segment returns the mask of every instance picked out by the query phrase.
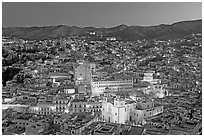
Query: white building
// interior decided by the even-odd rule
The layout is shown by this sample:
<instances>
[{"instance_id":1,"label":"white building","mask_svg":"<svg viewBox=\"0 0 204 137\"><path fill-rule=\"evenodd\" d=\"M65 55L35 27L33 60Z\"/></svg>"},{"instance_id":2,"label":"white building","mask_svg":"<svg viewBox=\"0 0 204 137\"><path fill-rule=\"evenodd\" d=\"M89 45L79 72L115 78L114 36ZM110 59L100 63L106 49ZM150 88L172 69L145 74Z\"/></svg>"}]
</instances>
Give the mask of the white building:
<instances>
[{"instance_id":1,"label":"white building","mask_svg":"<svg viewBox=\"0 0 204 137\"><path fill-rule=\"evenodd\" d=\"M68 113L69 111L70 99L71 101L70 97L63 96L57 95L58 96L54 97L52 101L48 101L40 102L35 106L30 106L29 111L31 113L33 113L43 115L57 114L61 114Z\"/></svg>"},{"instance_id":2,"label":"white building","mask_svg":"<svg viewBox=\"0 0 204 137\"><path fill-rule=\"evenodd\" d=\"M9 97L2 97L3 101L3 103L11 103L15 101L16 99L17 98L11 96Z\"/></svg>"},{"instance_id":3,"label":"white building","mask_svg":"<svg viewBox=\"0 0 204 137\"><path fill-rule=\"evenodd\" d=\"M153 72L147 72L145 73L144 74L143 81L145 81L149 82L153 81Z\"/></svg>"},{"instance_id":4,"label":"white building","mask_svg":"<svg viewBox=\"0 0 204 137\"><path fill-rule=\"evenodd\" d=\"M108 41L116 41L116 38L114 37L109 37L105 39Z\"/></svg>"},{"instance_id":5,"label":"white building","mask_svg":"<svg viewBox=\"0 0 204 137\"><path fill-rule=\"evenodd\" d=\"M106 89L107 88L111 90L113 92L131 92L133 89L133 80L118 80L108 81L110 80L106 81L105 80L103 81L92 81L91 86L92 91L92 95L99 95L103 93Z\"/></svg>"},{"instance_id":6,"label":"white building","mask_svg":"<svg viewBox=\"0 0 204 137\"><path fill-rule=\"evenodd\" d=\"M29 111L31 113L33 113L41 115L47 115L52 114L56 112L56 106L54 104L45 102L41 102L36 105L38 106L30 106Z\"/></svg>"},{"instance_id":7,"label":"white building","mask_svg":"<svg viewBox=\"0 0 204 137\"><path fill-rule=\"evenodd\" d=\"M148 87L143 89L143 92L146 94L151 94L155 97L158 98L163 98L164 96L168 96L168 91L166 89L166 85L149 85Z\"/></svg>"},{"instance_id":8,"label":"white building","mask_svg":"<svg viewBox=\"0 0 204 137\"><path fill-rule=\"evenodd\" d=\"M13 111L22 112L27 112L28 111L30 106L28 105L14 104L2 104L2 109L10 109L8 108L15 110Z\"/></svg>"},{"instance_id":9,"label":"white building","mask_svg":"<svg viewBox=\"0 0 204 137\"><path fill-rule=\"evenodd\" d=\"M154 79L153 76L155 72L153 71L148 71L144 73L144 76L142 81L145 81L150 83L151 84L157 84L161 83L161 80L159 79Z\"/></svg>"},{"instance_id":10,"label":"white building","mask_svg":"<svg viewBox=\"0 0 204 137\"><path fill-rule=\"evenodd\" d=\"M116 98L113 103L108 102L106 101L102 102L102 119L103 119L107 122L121 123L125 124L127 120L128 122L128 114L127 105L125 104L125 100L120 99L116 100Z\"/></svg>"},{"instance_id":11,"label":"white building","mask_svg":"<svg viewBox=\"0 0 204 137\"><path fill-rule=\"evenodd\" d=\"M114 99L114 101L112 102L107 101L103 101L102 106L102 119L107 122L120 123L124 124L127 123L142 124L142 123L144 120L144 118L151 117L163 112L163 106L154 106L154 103L152 102L129 102L129 103L123 99Z\"/></svg>"}]
</instances>

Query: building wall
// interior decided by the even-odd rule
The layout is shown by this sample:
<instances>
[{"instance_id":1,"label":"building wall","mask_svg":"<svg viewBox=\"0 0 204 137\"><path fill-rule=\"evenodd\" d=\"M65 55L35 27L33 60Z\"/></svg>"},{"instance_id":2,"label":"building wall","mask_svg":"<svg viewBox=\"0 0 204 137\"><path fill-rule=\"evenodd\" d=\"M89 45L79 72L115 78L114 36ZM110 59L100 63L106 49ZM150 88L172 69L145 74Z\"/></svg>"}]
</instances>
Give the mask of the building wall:
<instances>
[{"instance_id":1,"label":"building wall","mask_svg":"<svg viewBox=\"0 0 204 137\"><path fill-rule=\"evenodd\" d=\"M75 81L76 85L83 84L90 84L92 79L92 75L95 71L95 67L96 67L94 63L89 63L87 64L82 64L75 68Z\"/></svg>"},{"instance_id":2,"label":"building wall","mask_svg":"<svg viewBox=\"0 0 204 137\"><path fill-rule=\"evenodd\" d=\"M57 98L59 99L54 99L53 103L55 107L55 112L59 114L65 113L68 108L69 110L69 106L70 100L68 99L63 99Z\"/></svg>"},{"instance_id":3,"label":"building wall","mask_svg":"<svg viewBox=\"0 0 204 137\"><path fill-rule=\"evenodd\" d=\"M87 110L87 105L86 107L87 103L88 102L71 102L71 106L70 106L73 113L75 113L86 112Z\"/></svg>"},{"instance_id":4,"label":"building wall","mask_svg":"<svg viewBox=\"0 0 204 137\"><path fill-rule=\"evenodd\" d=\"M112 104L108 102L103 102L102 105L102 119L107 122L113 122L114 121L113 118L114 114L113 116L113 104Z\"/></svg>"},{"instance_id":5,"label":"building wall","mask_svg":"<svg viewBox=\"0 0 204 137\"><path fill-rule=\"evenodd\" d=\"M15 119L12 121L16 124L16 128L17 127L25 128L26 126L31 124L29 120L19 119Z\"/></svg>"},{"instance_id":6,"label":"building wall","mask_svg":"<svg viewBox=\"0 0 204 137\"><path fill-rule=\"evenodd\" d=\"M113 122L116 123L120 123L125 124L128 119L128 115L127 106L119 107L114 106L113 109L113 116L114 114L113 118Z\"/></svg>"},{"instance_id":7,"label":"building wall","mask_svg":"<svg viewBox=\"0 0 204 137\"><path fill-rule=\"evenodd\" d=\"M95 112L102 111L102 102L87 102L87 110L85 111L90 112Z\"/></svg>"},{"instance_id":8,"label":"building wall","mask_svg":"<svg viewBox=\"0 0 204 137\"><path fill-rule=\"evenodd\" d=\"M67 94L71 94L75 93L75 89L74 88L70 89L66 89L65 87L64 92Z\"/></svg>"},{"instance_id":9,"label":"building wall","mask_svg":"<svg viewBox=\"0 0 204 137\"><path fill-rule=\"evenodd\" d=\"M30 106L29 111L31 113L33 113L43 115L47 115L52 114L56 112L56 106L52 104L37 104L37 106Z\"/></svg>"},{"instance_id":10,"label":"building wall","mask_svg":"<svg viewBox=\"0 0 204 137\"><path fill-rule=\"evenodd\" d=\"M144 75L143 79L144 77L143 81L152 81L153 79L153 73L149 72L150 73L146 72L148 73L144 73Z\"/></svg>"},{"instance_id":11,"label":"building wall","mask_svg":"<svg viewBox=\"0 0 204 137\"><path fill-rule=\"evenodd\" d=\"M14 104L2 104L2 109L12 108L13 110L19 112L24 113L29 111L29 106L27 105L22 105L16 104L18 105Z\"/></svg>"},{"instance_id":12,"label":"building wall","mask_svg":"<svg viewBox=\"0 0 204 137\"><path fill-rule=\"evenodd\" d=\"M131 80L121 80L117 81L96 81L92 82L91 86L92 90L92 94L94 95L98 95L103 93L106 89L107 88L109 88L111 91L116 92L131 92L133 89L133 81Z\"/></svg>"},{"instance_id":13,"label":"building wall","mask_svg":"<svg viewBox=\"0 0 204 137\"><path fill-rule=\"evenodd\" d=\"M127 119L128 121L128 112L127 105L125 105L125 102L121 101L114 101L114 104L113 104L109 102L103 102L102 105L102 119L103 119L108 122L119 123L124 123L122 124L126 123Z\"/></svg>"},{"instance_id":14,"label":"building wall","mask_svg":"<svg viewBox=\"0 0 204 137\"><path fill-rule=\"evenodd\" d=\"M138 123L143 121L143 119L149 117L154 116L158 114L163 112L163 106L161 106L153 107L153 105L148 108L142 109L141 110L137 109L137 104L131 103L133 104L124 104L124 102L122 101L114 101L114 104L113 104L109 102L104 101L102 104L102 118L104 121L118 123L118 121L121 123L125 124L127 122L138 122ZM119 115L118 117L118 113L119 111Z\"/></svg>"},{"instance_id":15,"label":"building wall","mask_svg":"<svg viewBox=\"0 0 204 137\"><path fill-rule=\"evenodd\" d=\"M14 97L3 97L3 103L11 103L15 101L17 99Z\"/></svg>"},{"instance_id":16,"label":"building wall","mask_svg":"<svg viewBox=\"0 0 204 137\"><path fill-rule=\"evenodd\" d=\"M163 112L163 106L159 106L155 107L147 109L142 110L132 109L134 110L130 112L130 116L132 117L132 121L141 122L142 122L143 119L146 118L157 115L158 114Z\"/></svg>"},{"instance_id":17,"label":"building wall","mask_svg":"<svg viewBox=\"0 0 204 137\"><path fill-rule=\"evenodd\" d=\"M43 115L47 115L55 113L62 114L62 113L66 113L66 110L70 109L69 108L70 100L68 99L57 99L53 100L53 102L49 104L47 103L43 104L45 103L38 103L37 106L30 106L29 111L31 113L33 113Z\"/></svg>"},{"instance_id":18,"label":"building wall","mask_svg":"<svg viewBox=\"0 0 204 137\"><path fill-rule=\"evenodd\" d=\"M143 89L143 92L147 94L153 93L154 95L153 96L160 98L165 97L163 96L168 96L168 92L165 87L165 85L152 85L148 86L148 87Z\"/></svg>"}]
</instances>

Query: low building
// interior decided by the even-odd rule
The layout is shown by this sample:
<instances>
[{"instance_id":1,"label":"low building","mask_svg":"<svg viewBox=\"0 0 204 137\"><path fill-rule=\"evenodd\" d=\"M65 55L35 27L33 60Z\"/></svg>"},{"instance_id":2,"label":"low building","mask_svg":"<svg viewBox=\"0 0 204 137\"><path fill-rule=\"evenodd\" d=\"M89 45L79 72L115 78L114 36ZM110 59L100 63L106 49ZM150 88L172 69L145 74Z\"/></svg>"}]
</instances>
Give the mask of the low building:
<instances>
[{"instance_id":1,"label":"low building","mask_svg":"<svg viewBox=\"0 0 204 137\"><path fill-rule=\"evenodd\" d=\"M60 134L77 135L82 135L82 133L85 129L87 127L94 122L96 122L97 121L96 116L95 116L90 113L78 113L80 114L75 114L66 119L67 120L62 123L61 124L61 130L62 128L61 132L60 132L56 134Z\"/></svg>"},{"instance_id":2,"label":"low building","mask_svg":"<svg viewBox=\"0 0 204 137\"><path fill-rule=\"evenodd\" d=\"M15 101L17 99L15 97L11 96L2 96L2 99L3 103L11 103Z\"/></svg>"},{"instance_id":3,"label":"low building","mask_svg":"<svg viewBox=\"0 0 204 137\"><path fill-rule=\"evenodd\" d=\"M31 124L32 123L28 120L34 115L24 114L18 114L20 115L16 115L12 121L14 124L15 122L15 127L18 128L25 128L26 126Z\"/></svg>"},{"instance_id":4,"label":"low building","mask_svg":"<svg viewBox=\"0 0 204 137\"><path fill-rule=\"evenodd\" d=\"M55 97L54 98L52 103L54 104L56 113L59 114L67 113L69 111L69 107L71 99L71 97L70 96L62 95L58 95Z\"/></svg>"},{"instance_id":5,"label":"low building","mask_svg":"<svg viewBox=\"0 0 204 137\"><path fill-rule=\"evenodd\" d=\"M92 89L92 95L98 95L103 94L104 90L105 92L107 88L113 92L117 93L124 92L132 92L133 88L133 80L107 80L107 81L105 80L103 81L92 81L91 87Z\"/></svg>"},{"instance_id":6,"label":"low building","mask_svg":"<svg viewBox=\"0 0 204 137\"><path fill-rule=\"evenodd\" d=\"M76 113L86 112L88 108L87 100L85 99L75 99L71 102L70 107L71 112Z\"/></svg>"},{"instance_id":7,"label":"low building","mask_svg":"<svg viewBox=\"0 0 204 137\"><path fill-rule=\"evenodd\" d=\"M51 122L50 119L40 119L39 121L39 119L35 121L34 119L29 120L31 121L31 124L25 127L25 134L28 135L40 135L45 134L48 129L48 126L49 128Z\"/></svg>"},{"instance_id":8,"label":"low building","mask_svg":"<svg viewBox=\"0 0 204 137\"><path fill-rule=\"evenodd\" d=\"M168 90L166 89L166 85L160 85L156 84L158 85L149 85L148 87L144 88L143 87L143 92L146 94L152 94L152 97L161 98L166 97L164 96L168 96Z\"/></svg>"},{"instance_id":9,"label":"low building","mask_svg":"<svg viewBox=\"0 0 204 137\"><path fill-rule=\"evenodd\" d=\"M2 109L4 110L9 109L13 109L14 111L21 112L23 113L24 111L24 113L29 112L29 107L31 106L27 105L13 104L2 104Z\"/></svg>"},{"instance_id":10,"label":"low building","mask_svg":"<svg viewBox=\"0 0 204 137\"><path fill-rule=\"evenodd\" d=\"M111 101L106 101L108 100L103 101L102 106L102 119L107 122L120 123L124 124L126 123L130 123L143 125L145 121L144 122L144 118L154 116L163 112L163 106L155 106L153 102L143 102L127 101L124 99L117 98Z\"/></svg>"},{"instance_id":11,"label":"low building","mask_svg":"<svg viewBox=\"0 0 204 137\"><path fill-rule=\"evenodd\" d=\"M97 112L102 111L102 102L87 102L86 108L87 106L87 112Z\"/></svg>"},{"instance_id":12,"label":"low building","mask_svg":"<svg viewBox=\"0 0 204 137\"><path fill-rule=\"evenodd\" d=\"M33 113L41 115L48 115L52 114L56 112L56 106L51 102L40 102L36 105L38 106L30 106L29 111L31 113Z\"/></svg>"}]
</instances>

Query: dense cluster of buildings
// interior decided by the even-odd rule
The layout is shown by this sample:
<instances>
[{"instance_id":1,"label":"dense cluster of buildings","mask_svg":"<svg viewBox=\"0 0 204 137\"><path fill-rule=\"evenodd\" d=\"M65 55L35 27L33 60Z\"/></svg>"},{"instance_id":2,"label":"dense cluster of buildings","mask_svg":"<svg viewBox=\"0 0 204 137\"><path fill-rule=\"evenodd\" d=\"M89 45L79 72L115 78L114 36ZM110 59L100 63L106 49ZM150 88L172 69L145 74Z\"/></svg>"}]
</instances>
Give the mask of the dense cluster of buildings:
<instances>
[{"instance_id":1,"label":"dense cluster of buildings","mask_svg":"<svg viewBox=\"0 0 204 137\"><path fill-rule=\"evenodd\" d=\"M3 134L49 135L113 135L118 134L131 135L174 134L202 134L202 89L201 62L202 58L201 49L201 34L194 34L182 39L163 41L156 40L152 41L142 40L131 42L118 41L112 37L106 41L87 41L82 37L73 37L39 41L31 41L19 39L12 39L3 37L2 69L3 73L2 106L2 130Z\"/></svg>"}]
</instances>

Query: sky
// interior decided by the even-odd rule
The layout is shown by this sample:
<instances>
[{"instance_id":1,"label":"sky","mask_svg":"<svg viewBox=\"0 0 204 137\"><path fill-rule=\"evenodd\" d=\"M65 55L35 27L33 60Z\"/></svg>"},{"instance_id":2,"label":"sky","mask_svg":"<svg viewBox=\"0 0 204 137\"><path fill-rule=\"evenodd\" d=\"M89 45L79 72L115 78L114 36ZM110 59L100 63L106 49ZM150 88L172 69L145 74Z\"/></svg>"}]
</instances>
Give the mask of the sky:
<instances>
[{"instance_id":1,"label":"sky","mask_svg":"<svg viewBox=\"0 0 204 137\"><path fill-rule=\"evenodd\" d=\"M70 2L43 2L32 2L2 2L2 27L18 27L39 26L62 25L62 24L70 26L86 27L90 26L95 27L111 27L116 26L122 24L128 25L147 26L152 26L162 24L170 24L181 21L202 19L202 3L200 2L165 2L161 3L157 2L144 2L146 3L138 2L101 2L103 3L97 2L85 2L87 3L80 2L76 3Z\"/></svg>"}]
</instances>

